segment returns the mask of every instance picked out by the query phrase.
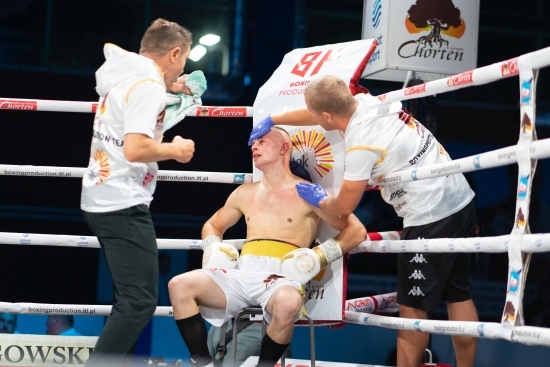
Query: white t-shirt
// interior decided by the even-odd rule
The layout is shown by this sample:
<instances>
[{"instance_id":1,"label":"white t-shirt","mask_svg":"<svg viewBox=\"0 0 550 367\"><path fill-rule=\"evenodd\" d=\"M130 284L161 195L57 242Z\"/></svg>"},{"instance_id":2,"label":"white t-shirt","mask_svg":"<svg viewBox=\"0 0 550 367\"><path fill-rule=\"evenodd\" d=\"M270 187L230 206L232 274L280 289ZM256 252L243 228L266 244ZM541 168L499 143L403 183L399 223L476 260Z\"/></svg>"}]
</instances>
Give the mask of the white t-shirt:
<instances>
[{"instance_id":1,"label":"white t-shirt","mask_svg":"<svg viewBox=\"0 0 550 367\"><path fill-rule=\"evenodd\" d=\"M157 162L145 163L129 162L123 152L124 136L129 133L139 133L161 142L164 119L166 87L161 72L152 60L123 50L113 45L107 45L105 52L107 60L96 74L97 90L101 97L95 114L89 164L82 182L81 209L90 212L106 212L118 210L141 204L149 205L152 200L155 189L158 166Z\"/></svg>"},{"instance_id":2,"label":"white t-shirt","mask_svg":"<svg viewBox=\"0 0 550 367\"><path fill-rule=\"evenodd\" d=\"M363 180L395 172L452 160L443 147L423 125L412 117L406 122L399 118L401 102L383 105L377 98L369 95L359 97L357 109L351 118L345 133L346 150L344 178L349 181ZM444 177L384 185L380 191L384 201L393 206L397 214L404 219L404 227L428 224L450 216L465 207L475 196L463 174L452 174Z\"/></svg>"}]
</instances>

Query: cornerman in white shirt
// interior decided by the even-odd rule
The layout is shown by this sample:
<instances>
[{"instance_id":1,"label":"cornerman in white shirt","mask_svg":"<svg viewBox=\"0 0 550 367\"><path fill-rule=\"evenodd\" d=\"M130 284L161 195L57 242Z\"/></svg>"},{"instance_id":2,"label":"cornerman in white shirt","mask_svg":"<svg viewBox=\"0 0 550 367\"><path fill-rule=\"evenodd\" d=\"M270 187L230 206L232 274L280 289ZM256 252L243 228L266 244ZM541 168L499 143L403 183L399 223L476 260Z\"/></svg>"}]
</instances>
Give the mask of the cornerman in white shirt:
<instances>
[{"instance_id":1,"label":"cornerman in white shirt","mask_svg":"<svg viewBox=\"0 0 550 367\"><path fill-rule=\"evenodd\" d=\"M115 297L113 308L86 366L122 366L131 362L130 354L142 330L150 320L156 308L158 287L158 255L156 235L149 209L155 189L158 166L156 162L171 159L184 163L189 162L194 154L194 142L176 135L171 143L161 143L165 113L167 91L174 93L191 93L184 83L186 76L181 76L190 51L191 32L178 24L157 18L143 35L139 55L122 49L112 44L105 44L104 51L106 60L96 73L97 91L100 96L94 120L89 164L82 181L81 205L85 220L100 242L114 283Z\"/></svg>"},{"instance_id":2,"label":"cornerman in white shirt","mask_svg":"<svg viewBox=\"0 0 550 367\"><path fill-rule=\"evenodd\" d=\"M401 108L401 103L383 104L370 94L359 94L354 97L346 83L340 78L328 75L313 80L303 89L307 109L300 109L272 115L260 121L254 128L250 136L249 145L276 125L310 126L319 125L326 130L338 130L343 132L346 146L344 179L337 195L329 196L319 184L300 183L295 186L300 196L310 204L334 215L348 215L355 210L366 188L369 178L403 170L416 168L451 160L444 148L426 128ZM380 190L383 198L404 221L402 239L471 237L475 234L476 216L473 200L474 194L462 174L453 174L446 176L418 181L389 183ZM443 254L429 253L420 254L422 262L418 260L419 254L399 253L398 258L398 271L399 281L397 301L400 306L400 317L427 320L429 311L435 309L440 299L447 302L448 315L451 320L478 321L477 313L469 292L470 284L470 255L466 253ZM399 330L397 348L397 367L417 367L428 343L430 334ZM473 337L452 336L458 367L474 366L477 339ZM424 277L410 276L421 273Z\"/></svg>"},{"instance_id":3,"label":"cornerman in white shirt","mask_svg":"<svg viewBox=\"0 0 550 367\"><path fill-rule=\"evenodd\" d=\"M290 170L292 142L287 132L278 127L253 142L252 151L255 166L264 173L262 180L240 186L230 194L226 202L204 225L202 230L203 268L173 277L168 286L177 326L190 353L192 366L200 367L212 364L207 344L207 332L203 317L214 326L220 326L226 321L237 315L243 307L261 306L269 325L262 341L258 366L273 367L286 349L291 339L294 323L304 311L304 285L316 275L327 265L364 241L367 236L365 228L353 214L338 217L323 211L300 199L294 185L304 181ZM244 216L247 227L246 241L240 255L233 245L222 240L224 232ZM309 247L315 239L320 218L340 232L334 237L311 249Z\"/></svg>"}]
</instances>

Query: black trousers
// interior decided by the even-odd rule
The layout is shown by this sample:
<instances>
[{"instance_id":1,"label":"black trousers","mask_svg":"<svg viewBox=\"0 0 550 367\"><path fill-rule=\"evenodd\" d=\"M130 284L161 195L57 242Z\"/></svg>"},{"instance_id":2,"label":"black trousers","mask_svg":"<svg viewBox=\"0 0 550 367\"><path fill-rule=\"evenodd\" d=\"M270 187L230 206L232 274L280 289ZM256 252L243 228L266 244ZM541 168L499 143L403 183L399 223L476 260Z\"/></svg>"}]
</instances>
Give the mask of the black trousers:
<instances>
[{"instance_id":1,"label":"black trousers","mask_svg":"<svg viewBox=\"0 0 550 367\"><path fill-rule=\"evenodd\" d=\"M111 212L99 213L83 212L86 223L97 237L104 252L106 263L113 279L114 292L115 296L112 311L105 324L86 366L120 366L127 365L131 359L130 354L141 332L150 320L157 306L158 282L158 252L156 240L156 235L150 213L146 205L139 205L125 209Z\"/></svg>"}]
</instances>

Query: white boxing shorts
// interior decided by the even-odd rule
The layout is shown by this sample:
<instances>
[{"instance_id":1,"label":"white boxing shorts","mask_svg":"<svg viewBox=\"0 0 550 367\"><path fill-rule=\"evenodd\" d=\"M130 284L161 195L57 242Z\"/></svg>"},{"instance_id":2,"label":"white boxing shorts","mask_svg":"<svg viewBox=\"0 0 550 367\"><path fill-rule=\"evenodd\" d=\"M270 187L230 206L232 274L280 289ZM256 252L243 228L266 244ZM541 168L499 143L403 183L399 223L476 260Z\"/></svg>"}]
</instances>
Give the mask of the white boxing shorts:
<instances>
[{"instance_id":1,"label":"white boxing shorts","mask_svg":"<svg viewBox=\"0 0 550 367\"><path fill-rule=\"evenodd\" d=\"M203 318L214 326L220 326L226 321L237 316L244 307L262 306L264 317L269 324L271 320L271 315L267 313L265 308L273 292L281 286L291 286L295 288L304 296L304 287L299 283L282 275L280 258L298 247L284 242L271 240L254 240L245 243L240 255L237 269L200 269L214 280L224 293L226 297L227 305L225 310L219 310L201 306L200 311ZM303 317L304 309L298 315L297 319Z\"/></svg>"}]
</instances>

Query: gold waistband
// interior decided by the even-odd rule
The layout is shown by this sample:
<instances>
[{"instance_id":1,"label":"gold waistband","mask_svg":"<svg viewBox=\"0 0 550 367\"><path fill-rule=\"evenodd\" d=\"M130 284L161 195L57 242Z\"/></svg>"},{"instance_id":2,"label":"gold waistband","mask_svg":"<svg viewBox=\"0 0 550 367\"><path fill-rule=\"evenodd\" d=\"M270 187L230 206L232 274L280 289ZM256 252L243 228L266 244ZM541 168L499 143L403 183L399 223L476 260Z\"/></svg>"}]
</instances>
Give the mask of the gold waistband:
<instances>
[{"instance_id":1,"label":"gold waistband","mask_svg":"<svg viewBox=\"0 0 550 367\"><path fill-rule=\"evenodd\" d=\"M281 241L275 240L260 239L258 240L252 240L245 243L241 251L241 256L249 254L259 256L266 256L278 258L282 258L286 254L291 251L297 249L298 247L292 244Z\"/></svg>"}]
</instances>

